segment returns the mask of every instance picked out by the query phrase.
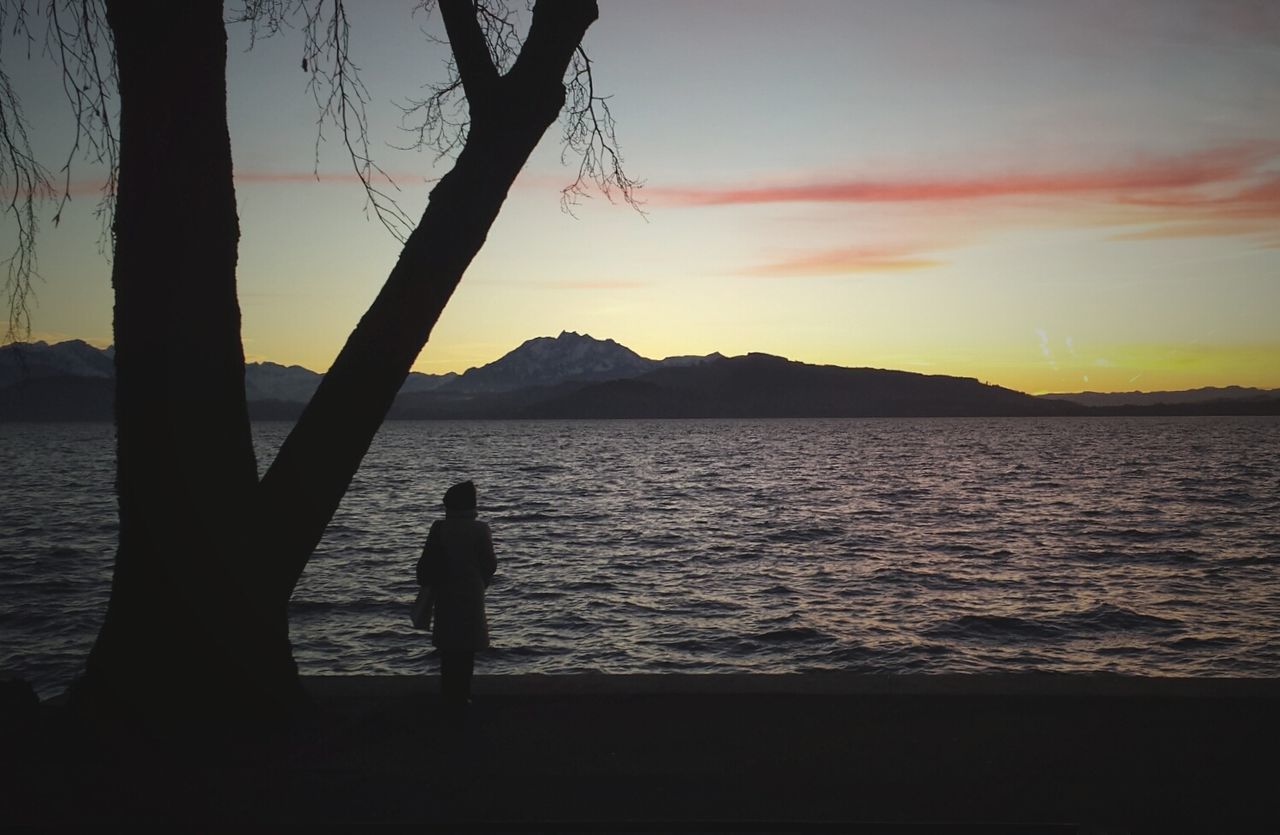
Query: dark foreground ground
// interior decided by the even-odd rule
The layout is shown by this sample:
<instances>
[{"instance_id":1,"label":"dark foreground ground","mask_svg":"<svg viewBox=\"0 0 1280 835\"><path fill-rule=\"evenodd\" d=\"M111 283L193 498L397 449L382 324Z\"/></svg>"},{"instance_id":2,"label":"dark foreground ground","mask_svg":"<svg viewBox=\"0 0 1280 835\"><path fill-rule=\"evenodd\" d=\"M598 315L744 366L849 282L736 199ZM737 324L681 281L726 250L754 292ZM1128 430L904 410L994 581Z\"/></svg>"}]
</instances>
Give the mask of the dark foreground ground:
<instances>
[{"instance_id":1,"label":"dark foreground ground","mask_svg":"<svg viewBox=\"0 0 1280 835\"><path fill-rule=\"evenodd\" d=\"M7 732L1 823L80 824L159 822L193 828L265 824L426 824L443 831L474 828L542 831L807 830L866 832L1280 832L1280 681L1044 677L807 675L801 676L478 676L475 703L461 720L442 715L433 678L309 678L317 713L282 734L224 745L231 731L202 742L203 727L176 741L117 728L81 728L56 704L42 705L39 727Z\"/></svg>"}]
</instances>

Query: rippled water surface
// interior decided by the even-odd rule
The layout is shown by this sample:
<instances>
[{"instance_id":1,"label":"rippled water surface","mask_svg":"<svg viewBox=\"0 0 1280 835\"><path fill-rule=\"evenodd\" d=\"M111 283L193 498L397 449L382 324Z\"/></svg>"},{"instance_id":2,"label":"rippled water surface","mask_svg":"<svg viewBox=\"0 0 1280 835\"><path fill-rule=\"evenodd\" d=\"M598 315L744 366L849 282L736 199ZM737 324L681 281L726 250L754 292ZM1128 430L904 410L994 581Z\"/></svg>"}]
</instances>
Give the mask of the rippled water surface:
<instances>
[{"instance_id":1,"label":"rippled water surface","mask_svg":"<svg viewBox=\"0 0 1280 835\"><path fill-rule=\"evenodd\" d=\"M444 487L457 479L474 478L499 551L499 575L487 598L495 648L478 662L484 672L798 671L828 669L886 672L1103 671L1150 675L1280 676L1280 420L1273 418L994 419L391 423L382 430L294 595L291 632L304 673L414 674L430 666L425 639L407 627L413 564ZM113 430L107 425L0 425L0 466L4 472L4 522L0 531L0 664L54 693L75 674L91 642L108 593L114 534ZM263 463L284 438L285 423L254 426Z\"/></svg>"}]
</instances>

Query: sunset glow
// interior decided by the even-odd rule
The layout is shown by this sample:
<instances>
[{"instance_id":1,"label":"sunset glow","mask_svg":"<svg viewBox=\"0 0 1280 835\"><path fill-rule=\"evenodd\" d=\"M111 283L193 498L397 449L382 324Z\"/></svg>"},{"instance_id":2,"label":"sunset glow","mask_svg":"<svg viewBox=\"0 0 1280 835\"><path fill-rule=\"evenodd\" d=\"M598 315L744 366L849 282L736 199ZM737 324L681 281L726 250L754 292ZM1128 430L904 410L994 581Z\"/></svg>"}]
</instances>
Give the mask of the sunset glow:
<instances>
[{"instance_id":1,"label":"sunset glow","mask_svg":"<svg viewBox=\"0 0 1280 835\"><path fill-rule=\"evenodd\" d=\"M646 356L763 351L801 361L969 376L1029 392L1155 390L1234 385L1280 388L1280 9L1252 2L1012 4L992 2L603 2L587 41L600 88L610 93L629 174L644 180L644 216L597 196L567 215L559 211L559 190L570 178L553 128L517 182L501 215L418 361L421 372L459 371L491 361L528 338L571 330L614 339ZM247 31L231 26L229 103L241 227L239 272L247 358L326 369L397 258L398 242L364 212L364 196L336 137L315 148L315 115L290 33L248 47ZM352 52L370 90L374 147L405 213L416 218L450 161L403 150L395 106L441 75L442 48L421 36L440 22L384 3L352 4ZM63 222L43 227L33 337L111 342L110 264L97 248L102 227L92 212L101 172L78 163ZM68 148L67 105L47 60L13 65L36 138L52 166Z\"/></svg>"}]
</instances>

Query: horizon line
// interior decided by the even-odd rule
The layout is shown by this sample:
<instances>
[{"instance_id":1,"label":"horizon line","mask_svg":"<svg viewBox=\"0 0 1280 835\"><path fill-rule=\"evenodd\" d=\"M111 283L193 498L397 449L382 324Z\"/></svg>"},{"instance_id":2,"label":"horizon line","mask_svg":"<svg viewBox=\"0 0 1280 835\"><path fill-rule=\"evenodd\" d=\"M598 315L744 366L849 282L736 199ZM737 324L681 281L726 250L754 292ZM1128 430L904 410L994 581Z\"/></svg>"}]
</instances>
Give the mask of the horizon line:
<instances>
[{"instance_id":1,"label":"horizon line","mask_svg":"<svg viewBox=\"0 0 1280 835\"><path fill-rule=\"evenodd\" d=\"M935 373L865 365L849 365L830 362L809 362L763 351L750 351L740 354L725 354L717 350L706 354L674 354L657 360L634 352L644 360L658 362L676 357L709 357L717 355L724 360L756 355L768 356L803 365L852 369L864 369L960 379L971 379L983 384L1002 388L1035 397L1079 395L1104 395L1178 393L1202 391L1207 389L1222 390L1238 389L1266 393L1280 392L1280 386L1272 388L1234 383L1223 383L1195 386L1189 388L1121 389L1106 390L1090 389L1067 391L1061 389L1025 390L998 383L974 374ZM562 329L560 336L540 336L522 340L516 347L487 362L469 367L463 371L427 372L410 369L409 374L431 377L460 376L470 371L490 365L528 342L538 339L557 339L567 334L591 339L600 342L612 342L624 348L628 347L610 338L600 339L589 334ZM104 352L113 348L112 344L96 344L107 340L77 337L70 337L54 342L44 339L14 340L0 344L0 350L13 346L38 345L53 347L70 342L79 342ZM252 358L246 353L244 366L269 364L285 368L297 368L312 374L323 376L329 370L319 371L297 363L284 363L264 358Z\"/></svg>"}]
</instances>

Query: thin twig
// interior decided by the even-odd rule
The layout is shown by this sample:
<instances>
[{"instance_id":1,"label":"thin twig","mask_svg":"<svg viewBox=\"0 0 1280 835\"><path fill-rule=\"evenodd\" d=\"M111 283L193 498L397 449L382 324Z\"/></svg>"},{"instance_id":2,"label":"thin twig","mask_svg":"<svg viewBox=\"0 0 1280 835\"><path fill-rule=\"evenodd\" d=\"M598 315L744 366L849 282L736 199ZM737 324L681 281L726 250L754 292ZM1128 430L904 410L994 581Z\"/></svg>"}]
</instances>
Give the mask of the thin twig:
<instances>
[{"instance_id":1,"label":"thin twig","mask_svg":"<svg viewBox=\"0 0 1280 835\"><path fill-rule=\"evenodd\" d=\"M36 250L41 206L52 200L55 204L51 219L56 227L72 197L71 170L77 158L103 166L107 173L96 213L102 222L101 249L108 252L116 186L118 143L111 106L116 88L114 49L101 0L47 0L42 4L25 0L0 1L0 50L16 44L30 61L34 38L30 8L46 21L41 52L58 63L64 93L71 105L74 127L70 147L60 169L61 189L54 188L52 175L33 152L21 103L6 70L0 65L0 190L7 198L0 211L13 217L18 231L14 250L5 261L5 293L9 303L6 342L30 337L30 310L34 300L33 282L38 276Z\"/></svg>"},{"instance_id":2,"label":"thin twig","mask_svg":"<svg viewBox=\"0 0 1280 835\"><path fill-rule=\"evenodd\" d=\"M591 60L580 45L566 74L566 105L562 115L562 162L569 166L576 157L575 179L561 190L561 208L571 215L581 199L588 198L593 187L613 202L616 196L645 217L639 195L644 182L627 175L616 133L616 123L609 106L609 97L596 95ZM464 145L470 125L469 111L456 62L449 60L443 83L423 85L428 96L398 104L402 113L401 128L411 139L405 146L392 146L402 150L432 149L438 159L453 156ZM513 65L521 50L520 18L505 0L480 0L475 4L477 17L496 67L503 73ZM423 29L429 41L447 46L447 41ZM435 3L427 0L416 8L430 13Z\"/></svg>"}]
</instances>

